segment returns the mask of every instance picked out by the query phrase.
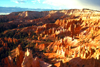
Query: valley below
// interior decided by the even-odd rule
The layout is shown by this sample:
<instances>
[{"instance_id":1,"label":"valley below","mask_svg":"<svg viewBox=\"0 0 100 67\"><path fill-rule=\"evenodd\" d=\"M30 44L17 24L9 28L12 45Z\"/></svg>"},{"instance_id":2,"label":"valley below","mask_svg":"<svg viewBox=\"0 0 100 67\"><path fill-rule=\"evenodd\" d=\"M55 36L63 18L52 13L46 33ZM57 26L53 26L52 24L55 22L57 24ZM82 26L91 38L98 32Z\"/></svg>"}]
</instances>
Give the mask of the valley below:
<instances>
[{"instance_id":1,"label":"valley below","mask_svg":"<svg viewBox=\"0 0 100 67\"><path fill-rule=\"evenodd\" d=\"M0 15L0 67L100 67L100 11L93 10L87 9L70 9L68 10L61 10L41 11L42 12L34 11L27 11L17 12L13 12L7 15Z\"/></svg>"}]
</instances>

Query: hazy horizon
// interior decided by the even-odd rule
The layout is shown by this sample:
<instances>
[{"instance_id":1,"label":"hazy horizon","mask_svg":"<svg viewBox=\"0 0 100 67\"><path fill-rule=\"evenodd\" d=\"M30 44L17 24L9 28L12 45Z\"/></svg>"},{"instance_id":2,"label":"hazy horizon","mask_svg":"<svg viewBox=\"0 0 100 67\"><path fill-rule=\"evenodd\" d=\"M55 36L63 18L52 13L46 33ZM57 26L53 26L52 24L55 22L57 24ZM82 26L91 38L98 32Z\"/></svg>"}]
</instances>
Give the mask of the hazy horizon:
<instances>
[{"instance_id":1,"label":"hazy horizon","mask_svg":"<svg viewBox=\"0 0 100 67\"><path fill-rule=\"evenodd\" d=\"M7 15L13 12L17 12L30 11L39 11L37 12L45 11L58 10L70 10L68 9L48 9L36 8L38 9L32 8L34 9L30 8L26 8L14 7L0 7L1 11L0 10L0 15ZM81 8L84 9L88 9L90 8ZM96 10L96 11L100 11L100 10ZM91 10L93 10L93 9L89 9ZM1 10L1 8L2 8L2 9ZM17 9L16 10L16 8L17 8Z\"/></svg>"},{"instance_id":2,"label":"hazy horizon","mask_svg":"<svg viewBox=\"0 0 100 67\"><path fill-rule=\"evenodd\" d=\"M68 9L81 9L85 8L95 10L99 10L100 12L100 3L99 5L100 1L98 0L0 0L0 7L4 7L5 8L0 9L0 15L3 15L8 14L12 12L27 11L27 10L32 11L49 11L51 8L51 10L55 10ZM11 7L13 8L8 8ZM49 10L47 10L48 8Z\"/></svg>"},{"instance_id":3,"label":"hazy horizon","mask_svg":"<svg viewBox=\"0 0 100 67\"><path fill-rule=\"evenodd\" d=\"M99 5L100 1L100 0L0 0L0 6L3 7L14 7L27 8L31 8L38 9L36 8L45 9L78 9L87 8L95 10L100 10L100 3Z\"/></svg>"}]
</instances>

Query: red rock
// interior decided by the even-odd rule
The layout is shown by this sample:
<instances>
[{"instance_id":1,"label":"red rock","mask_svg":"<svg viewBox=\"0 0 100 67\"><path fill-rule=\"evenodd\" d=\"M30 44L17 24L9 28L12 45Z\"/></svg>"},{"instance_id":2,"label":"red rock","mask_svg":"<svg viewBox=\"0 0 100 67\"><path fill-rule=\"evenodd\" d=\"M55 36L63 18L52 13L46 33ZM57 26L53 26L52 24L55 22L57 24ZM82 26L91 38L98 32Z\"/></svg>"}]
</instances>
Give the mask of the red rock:
<instances>
[{"instance_id":1,"label":"red rock","mask_svg":"<svg viewBox=\"0 0 100 67\"><path fill-rule=\"evenodd\" d=\"M1 63L3 64L3 67L11 67L11 64L10 64L7 56L6 58L2 59Z\"/></svg>"},{"instance_id":2,"label":"red rock","mask_svg":"<svg viewBox=\"0 0 100 67\"><path fill-rule=\"evenodd\" d=\"M21 67L40 67L40 64L38 58L36 58L34 59L32 55L32 51L28 49L27 50L25 53L25 56L21 65Z\"/></svg>"}]
</instances>

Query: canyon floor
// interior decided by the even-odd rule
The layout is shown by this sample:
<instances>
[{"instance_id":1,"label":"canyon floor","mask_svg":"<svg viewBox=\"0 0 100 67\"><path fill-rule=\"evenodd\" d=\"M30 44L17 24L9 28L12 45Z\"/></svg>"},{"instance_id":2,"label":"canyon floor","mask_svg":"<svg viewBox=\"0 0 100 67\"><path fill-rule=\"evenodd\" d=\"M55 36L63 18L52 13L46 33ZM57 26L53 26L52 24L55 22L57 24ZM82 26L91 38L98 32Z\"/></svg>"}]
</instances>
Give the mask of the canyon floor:
<instances>
[{"instance_id":1,"label":"canyon floor","mask_svg":"<svg viewBox=\"0 0 100 67\"><path fill-rule=\"evenodd\" d=\"M40 12L34 11L14 12L13 12L8 15L0 15L0 67L100 67L100 11L93 10L87 9L72 9L68 10L58 10L44 11Z\"/></svg>"}]
</instances>

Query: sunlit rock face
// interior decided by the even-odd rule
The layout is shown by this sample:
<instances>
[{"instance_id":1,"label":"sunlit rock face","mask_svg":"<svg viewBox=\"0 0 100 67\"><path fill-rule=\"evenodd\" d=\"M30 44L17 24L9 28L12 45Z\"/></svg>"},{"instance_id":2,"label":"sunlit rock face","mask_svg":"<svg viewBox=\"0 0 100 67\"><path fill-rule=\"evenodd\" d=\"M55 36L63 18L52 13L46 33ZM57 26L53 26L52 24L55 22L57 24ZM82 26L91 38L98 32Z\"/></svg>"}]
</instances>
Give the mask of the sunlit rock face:
<instances>
[{"instance_id":1,"label":"sunlit rock face","mask_svg":"<svg viewBox=\"0 0 100 67\"><path fill-rule=\"evenodd\" d=\"M23 61L21 65L21 67L42 67L40 66L45 67L51 67L52 65L45 62L36 57L34 58L33 59L32 52L30 49L27 49L26 53L25 51L25 57L24 55Z\"/></svg>"},{"instance_id":2,"label":"sunlit rock face","mask_svg":"<svg viewBox=\"0 0 100 67\"><path fill-rule=\"evenodd\" d=\"M21 67L40 67L35 65L40 65L36 63L40 63L38 62L37 61L34 65L34 60L32 54L32 51L29 49L28 48L26 52L25 53L25 57L24 55L23 61L21 65ZM36 58L35 60L36 62Z\"/></svg>"},{"instance_id":3,"label":"sunlit rock face","mask_svg":"<svg viewBox=\"0 0 100 67\"><path fill-rule=\"evenodd\" d=\"M21 46L19 44L18 47L16 49L16 58L17 56L16 60L17 66L21 67L21 64L23 60L24 55L24 51L23 53Z\"/></svg>"}]
</instances>

